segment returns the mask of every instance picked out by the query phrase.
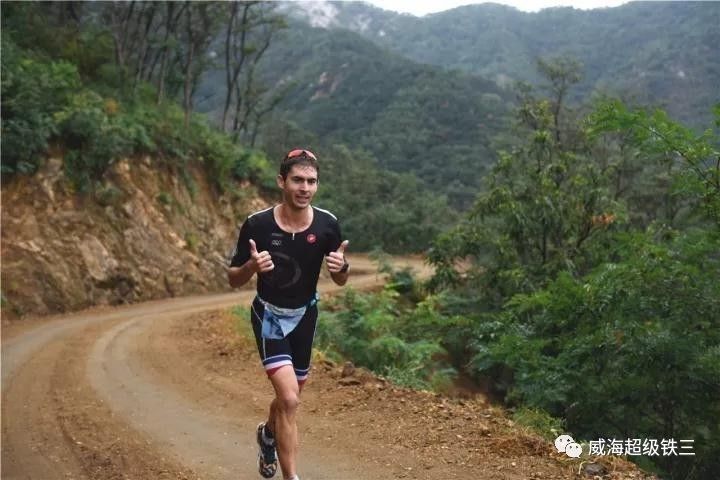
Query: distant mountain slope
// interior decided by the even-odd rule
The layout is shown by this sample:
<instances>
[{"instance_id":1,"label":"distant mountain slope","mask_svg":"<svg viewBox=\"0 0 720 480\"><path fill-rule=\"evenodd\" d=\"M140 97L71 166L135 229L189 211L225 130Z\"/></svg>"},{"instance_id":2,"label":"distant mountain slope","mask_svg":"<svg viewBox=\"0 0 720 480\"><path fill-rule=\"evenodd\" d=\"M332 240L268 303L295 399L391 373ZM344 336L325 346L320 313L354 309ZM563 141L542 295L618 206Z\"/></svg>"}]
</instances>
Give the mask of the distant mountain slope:
<instances>
[{"instance_id":1,"label":"distant mountain slope","mask_svg":"<svg viewBox=\"0 0 720 480\"><path fill-rule=\"evenodd\" d=\"M417 63L389 52L352 31L309 28L305 23L292 23L287 32L272 45L265 57L263 75L271 85L290 85L290 91L280 106L288 119L314 134L327 144L343 143L354 148L361 147L377 158L379 165L400 172L414 172L431 187L448 195L455 206L467 206L476 195L482 171L494 162L495 155L490 140L505 128L511 97L493 82L478 76ZM204 111L216 111L220 106L217 96L200 106ZM205 83L216 83L222 81L215 77ZM206 84L202 90L210 91Z\"/></svg>"},{"instance_id":2,"label":"distant mountain slope","mask_svg":"<svg viewBox=\"0 0 720 480\"><path fill-rule=\"evenodd\" d=\"M635 2L614 8L583 10L568 8L545 9L538 13L525 13L510 7L494 4L470 5L419 18L382 10L360 2L301 2L287 6L291 14L317 25L350 29L381 45L416 61L481 74L504 86L518 80L540 82L534 65L538 56L572 55L584 64L586 77L576 90L575 97L585 96L594 89L623 94L627 98L666 107L673 116L695 125L707 124L710 118L710 106L720 100L720 2Z\"/></svg>"}]
</instances>

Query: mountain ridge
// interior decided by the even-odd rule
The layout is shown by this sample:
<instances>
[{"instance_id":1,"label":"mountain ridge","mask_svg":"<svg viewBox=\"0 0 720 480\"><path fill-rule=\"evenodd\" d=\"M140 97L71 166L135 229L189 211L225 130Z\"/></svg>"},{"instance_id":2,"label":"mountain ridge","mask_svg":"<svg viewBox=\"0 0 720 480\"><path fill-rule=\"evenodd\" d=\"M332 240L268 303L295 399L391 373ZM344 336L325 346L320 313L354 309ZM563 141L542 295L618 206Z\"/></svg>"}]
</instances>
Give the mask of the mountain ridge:
<instances>
[{"instance_id":1,"label":"mountain ridge","mask_svg":"<svg viewBox=\"0 0 720 480\"><path fill-rule=\"evenodd\" d=\"M570 54L585 66L585 79L579 84L573 99L578 100L597 90L624 96L640 103L665 107L674 116L694 126L708 124L710 117L710 104L720 101L720 93L714 80L720 77L720 67L717 63L714 45L720 45L720 4L693 2L632 2L616 7L586 10L563 7L549 8L533 13L520 11L513 7L490 3L463 6L421 17L387 11L362 2L334 2L333 21L323 20L328 26L352 30L380 45L415 61L482 75L492 79L501 86L509 87L516 81L538 83L540 78L535 69L536 58ZM308 18L308 4L317 5L324 2L308 2L285 7L288 13L299 19ZM314 20L318 20L316 8L313 12Z\"/></svg>"}]
</instances>

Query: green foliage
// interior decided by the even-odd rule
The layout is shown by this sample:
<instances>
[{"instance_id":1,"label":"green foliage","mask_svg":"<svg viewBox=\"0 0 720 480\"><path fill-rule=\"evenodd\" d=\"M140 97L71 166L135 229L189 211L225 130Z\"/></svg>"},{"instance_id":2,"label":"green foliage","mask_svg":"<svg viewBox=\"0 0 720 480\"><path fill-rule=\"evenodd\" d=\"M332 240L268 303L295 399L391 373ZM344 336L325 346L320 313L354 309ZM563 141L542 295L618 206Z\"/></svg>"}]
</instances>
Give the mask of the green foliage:
<instances>
[{"instance_id":1,"label":"green foliage","mask_svg":"<svg viewBox=\"0 0 720 480\"><path fill-rule=\"evenodd\" d=\"M538 59L538 70L542 77L550 81L553 86L552 90L555 94L559 94L570 86L577 83L582 80L582 74L583 70L581 64L577 60L572 57L567 56L547 60L542 57Z\"/></svg>"},{"instance_id":2,"label":"green foliage","mask_svg":"<svg viewBox=\"0 0 720 480\"><path fill-rule=\"evenodd\" d=\"M96 201L102 206L118 206L124 197L124 193L112 184L105 184L96 189L95 194Z\"/></svg>"},{"instance_id":3,"label":"green foliage","mask_svg":"<svg viewBox=\"0 0 720 480\"><path fill-rule=\"evenodd\" d=\"M177 105L165 104L159 107L150 107L146 104L133 104L133 108L128 114L128 124L135 125L135 129L131 130L137 151L155 151L168 166L184 168L189 162L196 162L204 168L218 191L226 191L231 181L248 180L268 185L271 174L269 165L262 153L247 150L233 142L229 136L212 127L203 115L192 115L189 128L184 127L184 112ZM191 188L188 177L186 184Z\"/></svg>"},{"instance_id":4,"label":"green foliage","mask_svg":"<svg viewBox=\"0 0 720 480\"><path fill-rule=\"evenodd\" d=\"M511 418L516 422L529 428L549 441L552 441L560 435L566 432L565 422L561 419L553 417L546 412L540 409L528 407L520 407L513 413Z\"/></svg>"},{"instance_id":5,"label":"green foliage","mask_svg":"<svg viewBox=\"0 0 720 480\"><path fill-rule=\"evenodd\" d=\"M562 129L556 137L549 101L526 102L520 118L531 119L526 146L501 156L472 212L452 231L438 238L430 256L439 268L433 284L451 286L439 297L439 311L471 318L470 326L459 325L469 372L477 378L490 378L509 404L539 409L566 422L567 429L582 438L694 438L697 463L692 466L673 457L653 458L651 466L674 479L711 478L719 448L710 441L720 435L715 419L720 415L720 315L720 239L715 208L717 196L717 143L711 132L698 136L671 121L663 112L630 111L618 102L603 102L585 122L588 138ZM628 171L627 157L635 157L640 168L633 168L631 184L642 186L654 195L670 197L675 206L664 203L660 209L639 204L639 196L627 195L616 183L618 172ZM658 170L666 173L665 181L657 181ZM678 215L679 206L694 214ZM624 218L645 219L628 223Z\"/></svg>"},{"instance_id":6,"label":"green foliage","mask_svg":"<svg viewBox=\"0 0 720 480\"><path fill-rule=\"evenodd\" d=\"M37 168L52 136L58 133L58 126L52 117L67 106L73 94L80 85L80 80L76 69L73 65L63 61L53 62L34 55L28 55L14 43L12 39L3 34L2 43L2 95L3 99L2 114L2 170L5 174L34 172Z\"/></svg>"},{"instance_id":7,"label":"green foliage","mask_svg":"<svg viewBox=\"0 0 720 480\"><path fill-rule=\"evenodd\" d=\"M82 5L79 1L73 4L57 2L44 3L34 2L14 2L4 5L2 12L2 29L23 49L43 53L54 60L68 63L74 65L81 76L85 79L95 76L98 70L107 64L107 60L113 56L113 40L110 34L100 26L91 24L80 27L77 16L73 17L69 12L82 10ZM5 46L5 37L3 37L3 50Z\"/></svg>"},{"instance_id":8,"label":"green foliage","mask_svg":"<svg viewBox=\"0 0 720 480\"><path fill-rule=\"evenodd\" d=\"M517 114L521 122L519 132L527 137L525 145L516 147L510 152L501 152L499 160L485 180L486 184L466 218L451 231L438 237L428 256L438 269L432 283L437 286L456 284L460 279L454 264L459 261L469 262L473 267L466 275L468 288L479 290L480 302L490 309L499 309L506 298L519 291L533 291L561 271L584 272L596 261L596 252L602 248L606 232L625 219L624 205L611 196L609 180L598 163L586 153L589 149L587 141L579 130L566 130L560 118L569 114L562 104L562 96L555 97L554 104L545 99L538 99L526 92Z\"/></svg>"},{"instance_id":9,"label":"green foliage","mask_svg":"<svg viewBox=\"0 0 720 480\"><path fill-rule=\"evenodd\" d=\"M145 124L155 125L152 131L152 140L160 157L166 161L174 161L187 162L190 158L191 141L196 138L192 132L194 125L187 130L184 126L184 113L179 106L171 104L165 104L156 109L142 106L141 120ZM197 116L191 119L196 120Z\"/></svg>"},{"instance_id":10,"label":"green foliage","mask_svg":"<svg viewBox=\"0 0 720 480\"><path fill-rule=\"evenodd\" d=\"M172 195L166 192L162 191L156 196L156 198L160 204L168 206L173 204L173 199Z\"/></svg>"},{"instance_id":11,"label":"green foliage","mask_svg":"<svg viewBox=\"0 0 720 480\"><path fill-rule=\"evenodd\" d=\"M413 388L447 392L451 391L458 371L453 365L459 354L457 348L460 344L457 334L469 327L465 317L444 315L440 310L440 299L435 296L425 296L421 285L408 269L395 270L388 266L389 281L380 293L362 294L350 289L330 306L333 313L323 313L318 326L317 341L319 346L332 356L346 358L386 376L394 382Z\"/></svg>"},{"instance_id":12,"label":"green foliage","mask_svg":"<svg viewBox=\"0 0 720 480\"><path fill-rule=\"evenodd\" d=\"M658 458L652 466L674 478L710 478L718 448L709 441L720 433L713 419L720 415L720 361L717 356L720 341L720 236L717 213L719 188L717 139L710 130L699 136L672 121L665 113L630 110L617 101L600 102L584 122L573 119L573 113L563 105L564 87L575 78L572 70L545 64L544 69L552 83L550 99L537 98L527 86L521 90L518 132L526 137L525 143L500 156L474 206L455 228L439 236L429 254L437 269L431 285L438 291L436 309L445 318L468 318L467 322L450 323L460 341L451 346L446 332L443 343L476 379L491 379L508 404L538 409L564 421L567 429L582 438L695 438L698 463L691 467L675 458Z\"/></svg>"},{"instance_id":13,"label":"green foliage","mask_svg":"<svg viewBox=\"0 0 720 480\"><path fill-rule=\"evenodd\" d=\"M440 194L455 208L465 208L471 203L485 170L495 158L491 139L505 127L509 95L490 81L458 72L448 72L411 62L383 51L352 32L301 27L291 29L268 50L267 60L261 68L270 83L291 84L280 106L283 120L295 122L329 148L344 144L351 152L362 151L364 157L372 157L375 167L421 178L418 189L429 189ZM264 131L268 153L280 143L292 147L291 139L278 137L276 121ZM222 110L220 98L203 105L208 111ZM303 144L317 146L318 141Z\"/></svg>"},{"instance_id":14,"label":"green foliage","mask_svg":"<svg viewBox=\"0 0 720 480\"><path fill-rule=\"evenodd\" d=\"M649 113L642 109L630 110L618 100L608 100L598 104L594 112L588 119L588 133L594 137L606 135L610 132L622 132L633 146L633 153L637 156L642 155L643 160L654 159L664 165L669 177L673 177L669 190L672 197L667 200L676 211L665 216L665 220L672 223L679 207L677 197L682 197L694 210L698 210L720 226L720 147L715 133L711 128L699 135L671 120L665 112L657 109ZM720 119L720 114L716 105L715 116Z\"/></svg>"},{"instance_id":15,"label":"green foliage","mask_svg":"<svg viewBox=\"0 0 720 480\"><path fill-rule=\"evenodd\" d=\"M192 252L197 252L198 242L199 244L199 239L196 233L191 231L187 231L184 238L187 245L186 248Z\"/></svg>"},{"instance_id":16,"label":"green foliage","mask_svg":"<svg viewBox=\"0 0 720 480\"><path fill-rule=\"evenodd\" d=\"M132 151L132 145L123 128L122 122L106 111L104 99L92 91L83 91L72 96L67 106L55 115L54 120L58 127L58 135L63 139L68 149L64 164L65 172L79 191L87 191L92 188L95 182L99 181L112 162L121 156Z\"/></svg>"},{"instance_id":17,"label":"green foliage","mask_svg":"<svg viewBox=\"0 0 720 480\"><path fill-rule=\"evenodd\" d=\"M387 287L399 293L410 300L417 302L422 300L422 293L420 287L413 274L413 271L411 267L406 267L401 269L389 272L388 278Z\"/></svg>"},{"instance_id":18,"label":"green foliage","mask_svg":"<svg viewBox=\"0 0 720 480\"><path fill-rule=\"evenodd\" d=\"M316 200L319 205L330 210L340 219L344 236L351 240L351 249L358 251L367 251L378 247L390 253L406 253L422 251L430 245L432 238L448 227L456 216L448 205L447 198L434 194L414 176L383 171L365 151L352 150L340 145L334 145L321 153L320 189Z\"/></svg>"},{"instance_id":19,"label":"green foliage","mask_svg":"<svg viewBox=\"0 0 720 480\"><path fill-rule=\"evenodd\" d=\"M70 27L69 20L62 21L63 15L83 6L56 6L43 10L31 5L3 8L3 23L9 33L3 32L2 81L2 134L3 138L2 173L29 173L35 171L47 152L49 142L56 141L65 154L64 165L66 175L80 192L92 192L113 162L120 158L141 154L151 154L167 167L179 173L192 193L195 187L187 168L191 162L204 167L218 192L227 189L230 181L249 179L269 185L269 168L261 153L248 153L210 125L203 116L192 116L186 127L184 110L173 103L157 105L154 87L135 82L132 89L127 88L128 79L122 69L112 62L112 43L108 32L92 21ZM22 23L45 24L48 31L33 31L30 36L36 41L29 41ZM81 81L77 66L86 77Z\"/></svg>"},{"instance_id":20,"label":"green foliage","mask_svg":"<svg viewBox=\"0 0 720 480\"><path fill-rule=\"evenodd\" d=\"M694 127L701 127L709 122L708 105L717 101L717 80L720 76L720 65L713 49L707 47L720 43L720 9L715 2L666 2L658 3L630 2L618 7L597 9L591 11L569 8L549 8L536 13L523 12L509 6L493 4L469 5L418 18L350 3L338 3L336 18L342 27L351 29L371 41L417 62L482 75L508 87L518 80L537 84L544 79L536 67L537 57L571 55L585 66L585 76L571 95L572 102L587 98L595 91L603 91L667 109L673 116ZM693 52L692 60L688 60L688 52ZM359 15L366 21L356 22Z\"/></svg>"},{"instance_id":21,"label":"green foliage","mask_svg":"<svg viewBox=\"0 0 720 480\"><path fill-rule=\"evenodd\" d=\"M237 158L240 154L240 148L232 142L228 136L212 128L203 118L193 118L186 152L192 152L203 165L218 192L226 190L228 182L233 178L233 168Z\"/></svg>"},{"instance_id":22,"label":"green foliage","mask_svg":"<svg viewBox=\"0 0 720 480\"><path fill-rule=\"evenodd\" d=\"M261 151L246 149L236 158L232 168L232 174L237 179L248 179L256 185L267 190L274 190L276 187L276 178L277 172L270 163L265 153Z\"/></svg>"},{"instance_id":23,"label":"green foliage","mask_svg":"<svg viewBox=\"0 0 720 480\"><path fill-rule=\"evenodd\" d=\"M386 376L396 383L418 389L446 389L456 374L447 361L447 353L430 331L419 333L425 326L433 324L427 318L429 311L424 307L403 309L397 292L389 288L377 294L361 294L349 289L337 300L334 313L324 313L319 323L316 339L318 346Z\"/></svg>"},{"instance_id":24,"label":"green foliage","mask_svg":"<svg viewBox=\"0 0 720 480\"><path fill-rule=\"evenodd\" d=\"M500 363L512 369L514 381L509 393L509 400L528 404L567 419L567 428L585 438L695 438L697 455L704 460L718 456L718 447L709 441L720 434L716 420L720 414L720 349L720 256L720 235L703 231L688 233L672 232L670 241L655 232L619 236L615 262L603 264L579 280L563 273L545 288L529 294L517 294L510 299L494 324L479 327L471 367L480 372ZM681 478L681 472L687 473L687 464L660 458L657 464Z\"/></svg>"},{"instance_id":25,"label":"green foliage","mask_svg":"<svg viewBox=\"0 0 720 480\"><path fill-rule=\"evenodd\" d=\"M471 204L487 168L496 157L491 147L491 138L505 125L506 107L504 103L493 101L487 103L483 100L489 95L500 96L492 85L479 79L465 76L457 72L440 74L434 71L423 71L415 77L413 83L396 91L392 100L378 116L374 118L368 133L361 141L364 148L375 155L383 165L396 172L413 171L430 188L447 196L451 205L464 208Z\"/></svg>"}]
</instances>

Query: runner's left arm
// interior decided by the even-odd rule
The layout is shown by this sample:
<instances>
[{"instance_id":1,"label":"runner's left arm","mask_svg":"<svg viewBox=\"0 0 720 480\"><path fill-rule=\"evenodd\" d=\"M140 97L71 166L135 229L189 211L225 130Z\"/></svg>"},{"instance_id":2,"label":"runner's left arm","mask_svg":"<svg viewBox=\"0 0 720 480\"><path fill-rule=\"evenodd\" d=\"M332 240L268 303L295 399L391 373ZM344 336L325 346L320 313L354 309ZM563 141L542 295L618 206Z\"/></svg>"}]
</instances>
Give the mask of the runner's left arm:
<instances>
[{"instance_id":1,"label":"runner's left arm","mask_svg":"<svg viewBox=\"0 0 720 480\"><path fill-rule=\"evenodd\" d=\"M348 239L341 242L342 238L339 225L335 221L332 225L332 239L330 243L331 249L325 258L328 270L334 283L340 286L345 285L348 279L349 273L349 264L345 257L345 250L349 243Z\"/></svg>"}]
</instances>

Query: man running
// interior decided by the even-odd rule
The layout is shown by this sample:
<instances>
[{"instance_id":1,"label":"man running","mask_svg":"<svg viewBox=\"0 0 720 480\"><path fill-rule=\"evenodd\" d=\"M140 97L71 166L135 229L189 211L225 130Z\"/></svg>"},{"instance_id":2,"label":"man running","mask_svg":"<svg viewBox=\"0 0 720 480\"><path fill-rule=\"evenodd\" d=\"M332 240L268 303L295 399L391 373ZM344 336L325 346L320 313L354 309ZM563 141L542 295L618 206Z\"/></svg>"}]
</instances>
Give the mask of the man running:
<instances>
[{"instance_id":1,"label":"man running","mask_svg":"<svg viewBox=\"0 0 720 480\"><path fill-rule=\"evenodd\" d=\"M318 312L316 287L324 258L333 282L342 286L347 282L349 265L345 259L344 252L349 242L341 240L340 228L336 217L327 211L311 206L311 202L317 190L319 167L316 157L310 150L291 150L282 161L277 183L282 192L282 202L275 206L249 215L242 226L228 273L230 287L241 287L257 273L257 295L252 303L250 314L252 326L263 365L277 395L270 404L268 420L257 427L256 436L259 447L258 465L260 474L265 478L273 478L277 469L278 459L285 480L299 480L296 469L298 446L298 435L296 419L300 393L309 373L312 347Z\"/></svg>"}]
</instances>

